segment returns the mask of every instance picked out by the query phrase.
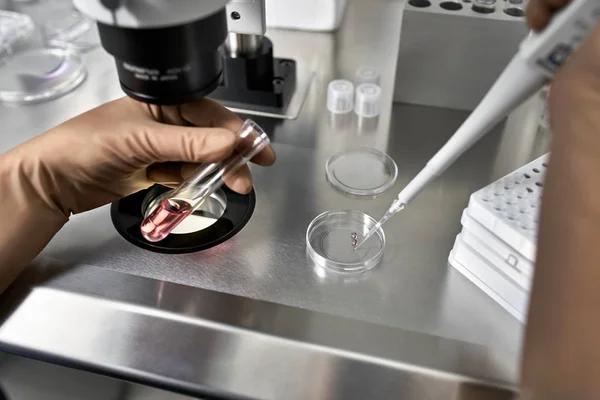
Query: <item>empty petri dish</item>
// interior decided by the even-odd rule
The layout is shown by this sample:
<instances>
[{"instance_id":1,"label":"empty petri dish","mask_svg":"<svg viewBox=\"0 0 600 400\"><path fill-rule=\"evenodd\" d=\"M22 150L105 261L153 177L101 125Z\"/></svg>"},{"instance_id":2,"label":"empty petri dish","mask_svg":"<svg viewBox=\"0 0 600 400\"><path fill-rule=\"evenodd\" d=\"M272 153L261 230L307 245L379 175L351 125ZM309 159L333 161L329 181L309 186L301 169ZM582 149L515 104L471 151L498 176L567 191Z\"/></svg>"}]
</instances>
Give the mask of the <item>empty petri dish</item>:
<instances>
[{"instance_id":1,"label":"empty petri dish","mask_svg":"<svg viewBox=\"0 0 600 400\"><path fill-rule=\"evenodd\" d=\"M31 17L24 14L0 10L0 64L9 55L21 44L25 43L32 35L35 29L34 23Z\"/></svg>"},{"instance_id":2,"label":"empty petri dish","mask_svg":"<svg viewBox=\"0 0 600 400\"><path fill-rule=\"evenodd\" d=\"M397 166L393 159L383 152L369 148L362 148L334 154L326 163L326 175L328 180L333 187L345 193L360 196L374 196L384 192L393 186L397 178L398 172Z\"/></svg>"},{"instance_id":3,"label":"empty petri dish","mask_svg":"<svg viewBox=\"0 0 600 400\"><path fill-rule=\"evenodd\" d=\"M56 47L76 50L79 51L87 51L95 48L100 45L100 38L94 22L77 11L73 10L68 14L48 21L44 24L43 28L47 42L50 47Z\"/></svg>"},{"instance_id":4,"label":"empty petri dish","mask_svg":"<svg viewBox=\"0 0 600 400\"><path fill-rule=\"evenodd\" d=\"M360 240L377 222L371 216L359 211L330 211L319 215L312 221L307 230L306 239L308 256L318 265L327 270L343 273L359 273L367 271L379 265L383 257L385 246L385 234L381 228L361 246L355 250L353 244L353 240Z\"/></svg>"},{"instance_id":5,"label":"empty petri dish","mask_svg":"<svg viewBox=\"0 0 600 400\"><path fill-rule=\"evenodd\" d=\"M62 49L48 48L28 50L14 54L4 59L0 64L0 101L20 103L27 103L53 99L71 91L82 83L86 76L86 69L80 56L74 51Z\"/></svg>"}]
</instances>

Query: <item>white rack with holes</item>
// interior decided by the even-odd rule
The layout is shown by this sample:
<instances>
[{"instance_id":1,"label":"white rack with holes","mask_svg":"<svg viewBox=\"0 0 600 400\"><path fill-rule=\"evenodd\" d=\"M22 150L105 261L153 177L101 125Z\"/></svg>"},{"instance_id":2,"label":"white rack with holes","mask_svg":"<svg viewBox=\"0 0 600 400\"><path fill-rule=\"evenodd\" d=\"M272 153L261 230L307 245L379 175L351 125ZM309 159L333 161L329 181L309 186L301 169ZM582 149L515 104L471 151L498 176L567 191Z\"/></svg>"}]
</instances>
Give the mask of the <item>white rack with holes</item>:
<instances>
[{"instance_id":1,"label":"white rack with holes","mask_svg":"<svg viewBox=\"0 0 600 400\"><path fill-rule=\"evenodd\" d=\"M523 322L526 314L527 301L533 274L536 250L538 221L548 156L545 155L471 195L468 207L464 212L461 221L463 229L449 258L451 264L517 318Z\"/></svg>"},{"instance_id":2,"label":"white rack with holes","mask_svg":"<svg viewBox=\"0 0 600 400\"><path fill-rule=\"evenodd\" d=\"M540 209L547 159L547 154L475 193L471 196L467 212L475 220L531 261L535 261L538 218Z\"/></svg>"}]
</instances>

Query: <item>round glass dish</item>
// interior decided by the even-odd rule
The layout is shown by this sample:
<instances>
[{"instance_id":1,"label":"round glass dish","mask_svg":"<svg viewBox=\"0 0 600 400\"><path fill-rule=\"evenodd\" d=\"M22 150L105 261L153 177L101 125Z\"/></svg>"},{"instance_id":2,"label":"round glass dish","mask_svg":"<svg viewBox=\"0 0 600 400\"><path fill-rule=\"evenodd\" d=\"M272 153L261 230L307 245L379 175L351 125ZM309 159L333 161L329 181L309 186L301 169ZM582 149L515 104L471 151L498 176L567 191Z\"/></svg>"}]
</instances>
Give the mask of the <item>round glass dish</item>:
<instances>
[{"instance_id":1,"label":"round glass dish","mask_svg":"<svg viewBox=\"0 0 600 400\"><path fill-rule=\"evenodd\" d=\"M396 164L393 159L383 152L369 148L362 148L334 154L326 163L326 175L329 182L334 188L348 194L359 196L375 196L384 192L393 186L398 176L398 169Z\"/></svg>"},{"instance_id":2,"label":"round glass dish","mask_svg":"<svg viewBox=\"0 0 600 400\"><path fill-rule=\"evenodd\" d=\"M80 56L75 52L69 50L55 49L36 49L28 50L11 55L0 62L0 101L19 103L28 103L54 99L71 91L81 84L86 76L86 69Z\"/></svg>"},{"instance_id":3,"label":"round glass dish","mask_svg":"<svg viewBox=\"0 0 600 400\"><path fill-rule=\"evenodd\" d=\"M319 215L311 223L306 232L307 252L308 256L318 265L327 270L343 273L361 273L372 269L381 263L385 247L385 235L382 229L378 230L370 239L355 251L353 245L353 233L356 233L356 240L360 241L362 237L377 223L371 216L359 211L330 211Z\"/></svg>"},{"instance_id":4,"label":"round glass dish","mask_svg":"<svg viewBox=\"0 0 600 400\"><path fill-rule=\"evenodd\" d=\"M0 10L0 64L2 60L13 52L27 41L32 35L35 29L35 26L32 18L24 14Z\"/></svg>"},{"instance_id":5,"label":"round glass dish","mask_svg":"<svg viewBox=\"0 0 600 400\"><path fill-rule=\"evenodd\" d=\"M96 28L94 21L84 16L76 10L71 10L70 12L53 19L47 21L43 26L43 30L49 47L55 47L83 52L94 49L100 45L100 40L98 31Z\"/></svg>"}]
</instances>

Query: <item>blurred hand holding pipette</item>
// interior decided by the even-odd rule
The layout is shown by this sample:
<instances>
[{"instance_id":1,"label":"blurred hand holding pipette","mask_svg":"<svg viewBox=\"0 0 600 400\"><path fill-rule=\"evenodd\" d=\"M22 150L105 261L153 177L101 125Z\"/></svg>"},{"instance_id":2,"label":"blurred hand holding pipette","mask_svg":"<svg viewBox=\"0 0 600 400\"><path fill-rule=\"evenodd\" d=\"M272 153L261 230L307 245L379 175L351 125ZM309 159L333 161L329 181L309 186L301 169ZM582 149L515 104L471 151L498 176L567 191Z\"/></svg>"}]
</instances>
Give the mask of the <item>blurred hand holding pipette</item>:
<instances>
[{"instance_id":1,"label":"blurred hand holding pipette","mask_svg":"<svg viewBox=\"0 0 600 400\"><path fill-rule=\"evenodd\" d=\"M542 88L548 79L556 73L570 55L596 25L600 16L600 2L596 0L575 0L567 7L556 15L541 33L533 33L523 41L518 52L477 107L458 130L440 150L434 155L426 165L400 193L389 209L373 228L354 246L355 250L363 244L395 214L403 209L430 183L445 171L449 166L509 113Z\"/></svg>"}]
</instances>

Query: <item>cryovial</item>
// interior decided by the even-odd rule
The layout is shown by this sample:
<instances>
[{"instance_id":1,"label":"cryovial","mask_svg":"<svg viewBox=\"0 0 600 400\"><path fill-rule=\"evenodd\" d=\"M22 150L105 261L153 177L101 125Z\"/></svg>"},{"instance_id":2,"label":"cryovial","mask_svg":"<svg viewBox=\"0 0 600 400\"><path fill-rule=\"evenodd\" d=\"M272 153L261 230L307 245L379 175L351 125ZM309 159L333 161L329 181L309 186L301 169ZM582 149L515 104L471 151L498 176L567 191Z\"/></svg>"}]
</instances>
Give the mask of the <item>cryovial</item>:
<instances>
[{"instance_id":1,"label":"cryovial","mask_svg":"<svg viewBox=\"0 0 600 400\"><path fill-rule=\"evenodd\" d=\"M380 73L376 68L363 66L364 67L359 67L356 71L356 75L355 82L357 86L366 83L377 85L380 85Z\"/></svg>"},{"instance_id":2,"label":"cryovial","mask_svg":"<svg viewBox=\"0 0 600 400\"><path fill-rule=\"evenodd\" d=\"M334 80L329 83L328 88L327 107L330 112L336 114L343 114L348 113L353 110L354 104L354 93L355 89L352 82L345 80Z\"/></svg>"}]
</instances>

